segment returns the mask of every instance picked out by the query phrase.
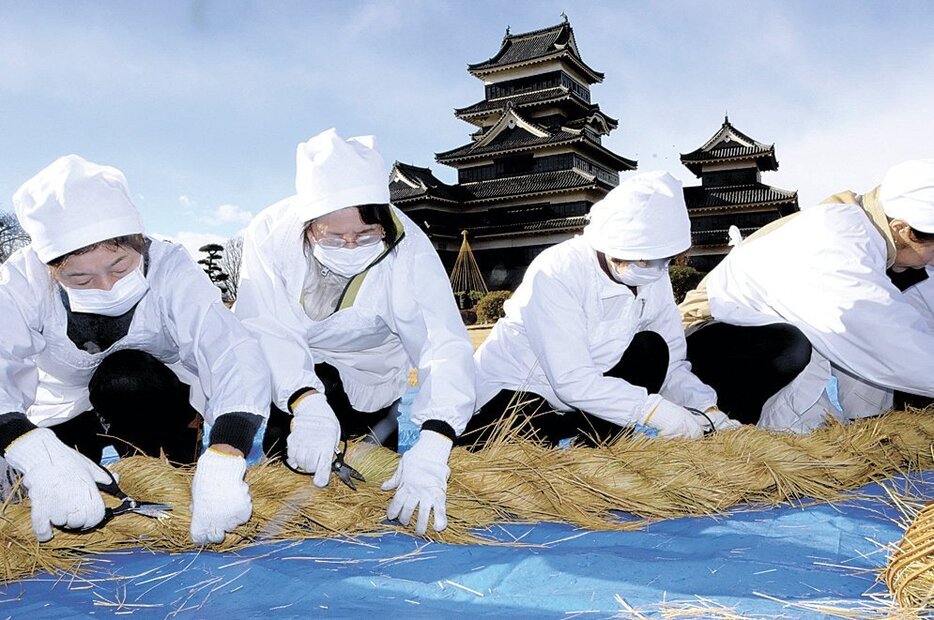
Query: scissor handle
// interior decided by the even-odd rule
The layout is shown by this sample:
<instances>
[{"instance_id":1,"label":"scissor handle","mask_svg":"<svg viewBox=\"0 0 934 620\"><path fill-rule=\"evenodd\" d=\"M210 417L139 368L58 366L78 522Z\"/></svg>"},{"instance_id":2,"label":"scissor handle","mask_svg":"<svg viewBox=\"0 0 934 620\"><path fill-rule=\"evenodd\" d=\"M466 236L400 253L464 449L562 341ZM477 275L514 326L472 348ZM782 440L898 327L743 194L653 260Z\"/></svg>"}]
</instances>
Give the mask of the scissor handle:
<instances>
[{"instance_id":1,"label":"scissor handle","mask_svg":"<svg viewBox=\"0 0 934 620\"><path fill-rule=\"evenodd\" d=\"M127 498L127 495L121 490L113 473L105 467L101 466L97 466L107 475L110 481L105 483L95 482L99 490L115 497L118 499L123 500Z\"/></svg>"},{"instance_id":2,"label":"scissor handle","mask_svg":"<svg viewBox=\"0 0 934 620\"><path fill-rule=\"evenodd\" d=\"M703 435L707 436L717 431L716 427L710 417L706 413L695 408L689 407L684 407L693 414L697 416L701 416L706 419L709 426L704 431Z\"/></svg>"}]
</instances>

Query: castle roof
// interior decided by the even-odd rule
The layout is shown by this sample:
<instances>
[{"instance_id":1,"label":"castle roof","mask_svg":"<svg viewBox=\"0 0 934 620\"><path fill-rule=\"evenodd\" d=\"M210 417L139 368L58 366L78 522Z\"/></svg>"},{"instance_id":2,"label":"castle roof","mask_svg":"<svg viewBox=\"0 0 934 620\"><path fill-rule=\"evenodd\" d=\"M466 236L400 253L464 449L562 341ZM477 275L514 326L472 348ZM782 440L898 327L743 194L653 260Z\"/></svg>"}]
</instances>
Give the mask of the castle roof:
<instances>
[{"instance_id":1,"label":"castle roof","mask_svg":"<svg viewBox=\"0 0 934 620\"><path fill-rule=\"evenodd\" d=\"M734 207L746 210L753 207L764 206L797 205L797 192L777 188L760 183L754 183L732 186L722 186L714 187L704 186L684 187L685 202L689 211L695 213L699 210L723 211Z\"/></svg>"},{"instance_id":2,"label":"castle roof","mask_svg":"<svg viewBox=\"0 0 934 620\"><path fill-rule=\"evenodd\" d=\"M776 170L778 166L774 150L774 144L764 144L753 139L736 129L726 116L721 128L703 145L690 153L680 155L681 162L693 173L699 177L705 165L732 162L740 164L747 162L755 165L761 170Z\"/></svg>"},{"instance_id":3,"label":"castle roof","mask_svg":"<svg viewBox=\"0 0 934 620\"><path fill-rule=\"evenodd\" d=\"M480 78L501 71L560 59L565 61L578 69L592 83L600 82L605 78L603 74L592 69L581 58L571 26L566 17L560 24L539 30L513 35L507 30L498 53L485 61L468 65L468 71L473 75Z\"/></svg>"}]
</instances>

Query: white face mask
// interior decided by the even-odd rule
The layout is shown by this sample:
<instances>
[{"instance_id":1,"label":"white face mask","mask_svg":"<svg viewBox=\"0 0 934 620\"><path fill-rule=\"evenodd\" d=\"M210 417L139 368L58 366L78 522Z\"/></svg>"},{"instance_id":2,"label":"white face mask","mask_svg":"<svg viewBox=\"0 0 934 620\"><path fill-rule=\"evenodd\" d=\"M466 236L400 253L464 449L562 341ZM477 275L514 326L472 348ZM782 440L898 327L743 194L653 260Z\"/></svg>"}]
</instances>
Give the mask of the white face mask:
<instances>
[{"instance_id":1,"label":"white face mask","mask_svg":"<svg viewBox=\"0 0 934 620\"><path fill-rule=\"evenodd\" d=\"M648 261L649 265L641 266L635 262L630 262L621 267L614 263L610 262L610 271L616 281L631 286L636 287L645 286L657 281L668 274L668 260L662 261Z\"/></svg>"},{"instance_id":2,"label":"white face mask","mask_svg":"<svg viewBox=\"0 0 934 620\"><path fill-rule=\"evenodd\" d=\"M143 260L141 256L137 268L119 279L109 291L91 288L85 289L63 287L68 297L72 312L94 314L113 317L125 314L139 302L149 289L149 285L143 274Z\"/></svg>"},{"instance_id":3,"label":"white face mask","mask_svg":"<svg viewBox=\"0 0 934 620\"><path fill-rule=\"evenodd\" d=\"M367 246L359 246L355 248L329 248L316 243L313 248L312 252L314 256L323 266L344 277L351 277L362 272L383 252L385 247L385 243L377 243Z\"/></svg>"}]
</instances>

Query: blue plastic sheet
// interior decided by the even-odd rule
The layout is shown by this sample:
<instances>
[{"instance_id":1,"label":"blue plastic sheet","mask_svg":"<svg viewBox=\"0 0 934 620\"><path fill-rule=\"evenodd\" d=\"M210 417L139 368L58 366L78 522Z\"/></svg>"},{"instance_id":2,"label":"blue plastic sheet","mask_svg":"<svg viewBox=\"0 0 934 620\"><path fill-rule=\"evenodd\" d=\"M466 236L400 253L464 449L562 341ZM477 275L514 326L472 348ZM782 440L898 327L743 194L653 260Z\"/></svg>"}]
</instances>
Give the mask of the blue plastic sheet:
<instances>
[{"instance_id":1,"label":"blue plastic sheet","mask_svg":"<svg viewBox=\"0 0 934 620\"><path fill-rule=\"evenodd\" d=\"M402 533L351 541L324 540L263 544L238 553L155 554L141 550L96 556L83 577L45 575L0 587L0 618L77 618L131 615L140 618L303 618L313 614L335 617L449 617L459 613L474 617L609 617L635 609L651 618L667 607L724 608L751 618L820 618L819 604L857 609L871 603L866 594L885 592L875 577L887 561L887 546L903 536L902 517L881 485L869 485L859 491L860 498L840 503L736 511L727 516L668 520L635 532L594 532L557 524L498 526L485 533L503 542L501 546L456 546L433 543ZM931 497L934 473L887 481L894 493Z\"/></svg>"}]
</instances>

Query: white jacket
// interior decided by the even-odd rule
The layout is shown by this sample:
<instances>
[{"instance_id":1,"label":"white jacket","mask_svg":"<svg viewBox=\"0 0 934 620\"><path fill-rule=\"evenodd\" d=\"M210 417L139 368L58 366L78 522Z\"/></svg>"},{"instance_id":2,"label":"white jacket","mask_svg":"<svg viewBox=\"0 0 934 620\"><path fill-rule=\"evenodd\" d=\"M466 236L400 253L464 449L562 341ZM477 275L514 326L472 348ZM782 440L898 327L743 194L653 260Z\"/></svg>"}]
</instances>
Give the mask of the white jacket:
<instances>
[{"instance_id":1,"label":"white jacket","mask_svg":"<svg viewBox=\"0 0 934 620\"><path fill-rule=\"evenodd\" d=\"M136 307L128 333L102 353L92 354L77 348L67 336L67 317L59 287L30 246L19 250L0 267L0 399L0 413L23 412L38 426L53 426L91 409L87 386L94 371L106 356L118 350L133 349L147 352L171 367L182 380L192 385L192 402L212 425L218 416L232 412L246 412L267 418L269 411L269 376L259 347L222 303L219 291L182 247L165 241L151 240L147 278L150 288Z\"/></svg>"},{"instance_id":2,"label":"white jacket","mask_svg":"<svg viewBox=\"0 0 934 620\"><path fill-rule=\"evenodd\" d=\"M905 291L906 298L921 314L926 321L928 326L928 330L934 333L934 267L927 267L928 278Z\"/></svg>"},{"instance_id":3,"label":"white jacket","mask_svg":"<svg viewBox=\"0 0 934 620\"><path fill-rule=\"evenodd\" d=\"M891 250L887 248L884 217L876 224L860 206L851 204L823 204L806 209L763 236L750 238L734 249L706 278L710 312L716 320L738 325L760 325L786 321L802 330L816 351L835 365L863 380L882 387L934 397L934 333L928 330L920 314L885 275Z\"/></svg>"},{"instance_id":4,"label":"white jacket","mask_svg":"<svg viewBox=\"0 0 934 620\"><path fill-rule=\"evenodd\" d=\"M399 399L406 389L409 369L418 368L420 388L411 410L412 420L419 424L432 418L447 422L460 434L472 414L475 396L471 344L456 307L446 273L430 241L410 219L393 207L394 213L404 227L404 237L388 255L369 270L352 305L316 322L306 315L301 300L308 259L304 252L303 221L291 211L289 198L264 209L245 232L241 270L235 313L260 342L272 371L274 403L285 412L289 397L304 386L324 390L314 371L314 363L325 362L338 369L346 392L354 409L373 412Z\"/></svg>"},{"instance_id":5,"label":"white jacket","mask_svg":"<svg viewBox=\"0 0 934 620\"><path fill-rule=\"evenodd\" d=\"M475 354L478 377L478 406L485 404L502 389L533 392L545 398L554 408L564 411L579 409L622 426L640 423L640 413L648 394L645 389L603 374L617 364L637 332L648 330L658 333L668 343L670 359L666 378L660 392L662 396L678 404L704 410L717 404L716 392L696 377L685 360L686 344L679 313L674 301L670 280L666 277L639 289L635 297L627 286L612 281L600 267L596 253L581 236L544 250L530 265L520 286L504 306L506 316L498 321L490 335Z\"/></svg>"}]
</instances>

